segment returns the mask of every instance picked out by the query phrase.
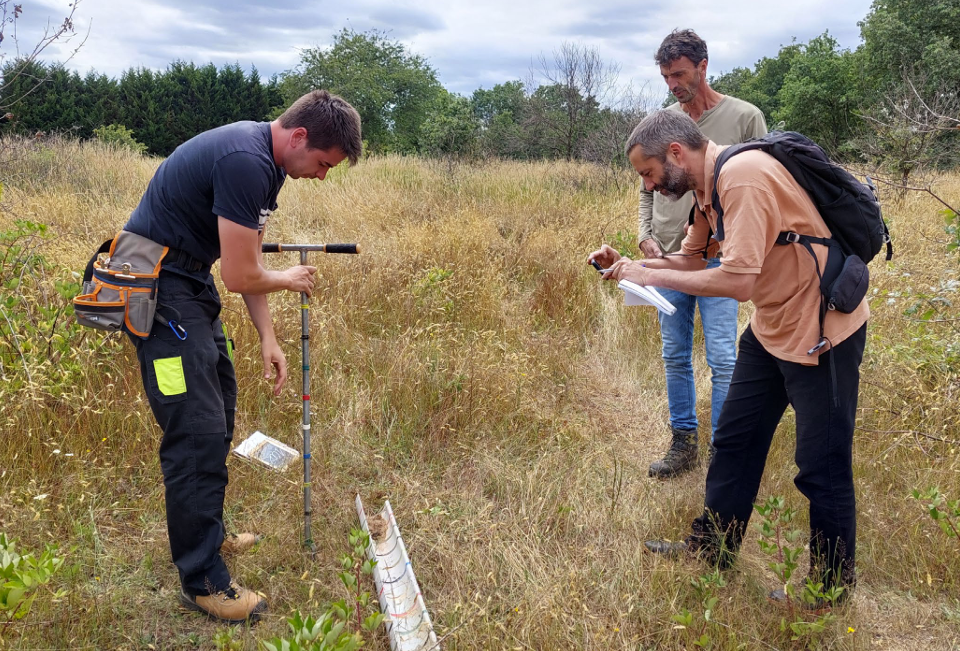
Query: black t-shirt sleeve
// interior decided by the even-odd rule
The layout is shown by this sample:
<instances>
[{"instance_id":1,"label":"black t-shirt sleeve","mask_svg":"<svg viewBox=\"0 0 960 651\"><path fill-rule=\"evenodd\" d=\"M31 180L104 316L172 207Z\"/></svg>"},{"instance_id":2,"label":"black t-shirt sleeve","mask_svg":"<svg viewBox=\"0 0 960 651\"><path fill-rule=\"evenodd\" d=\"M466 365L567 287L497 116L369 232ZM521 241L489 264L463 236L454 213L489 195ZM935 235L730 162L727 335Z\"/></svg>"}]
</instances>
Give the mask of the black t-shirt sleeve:
<instances>
[{"instance_id":1,"label":"black t-shirt sleeve","mask_svg":"<svg viewBox=\"0 0 960 651\"><path fill-rule=\"evenodd\" d=\"M270 178L271 173L255 155L245 152L234 152L223 157L214 164L212 179L214 193L213 212L218 215L238 224L256 229L260 228L261 209L267 206L273 207L274 202L270 196Z\"/></svg>"}]
</instances>

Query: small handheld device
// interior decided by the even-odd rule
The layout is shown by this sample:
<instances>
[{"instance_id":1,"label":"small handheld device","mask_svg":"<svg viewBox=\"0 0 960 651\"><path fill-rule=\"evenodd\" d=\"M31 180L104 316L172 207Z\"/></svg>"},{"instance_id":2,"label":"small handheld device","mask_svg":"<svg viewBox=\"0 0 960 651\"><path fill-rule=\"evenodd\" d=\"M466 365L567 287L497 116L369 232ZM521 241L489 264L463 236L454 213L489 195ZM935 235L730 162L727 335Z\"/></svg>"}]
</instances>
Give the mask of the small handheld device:
<instances>
[{"instance_id":1,"label":"small handheld device","mask_svg":"<svg viewBox=\"0 0 960 651\"><path fill-rule=\"evenodd\" d=\"M603 268L596 260L591 260L590 264L600 273L602 274L609 270Z\"/></svg>"}]
</instances>

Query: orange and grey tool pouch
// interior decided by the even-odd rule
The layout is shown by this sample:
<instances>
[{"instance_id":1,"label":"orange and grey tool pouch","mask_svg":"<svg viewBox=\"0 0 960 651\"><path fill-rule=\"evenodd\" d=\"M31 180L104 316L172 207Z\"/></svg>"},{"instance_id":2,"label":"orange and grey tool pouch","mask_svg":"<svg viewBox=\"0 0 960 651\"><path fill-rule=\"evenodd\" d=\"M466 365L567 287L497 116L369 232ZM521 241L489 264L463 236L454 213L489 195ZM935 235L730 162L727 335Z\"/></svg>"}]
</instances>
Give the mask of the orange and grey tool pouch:
<instances>
[{"instance_id":1,"label":"orange and grey tool pouch","mask_svg":"<svg viewBox=\"0 0 960 651\"><path fill-rule=\"evenodd\" d=\"M104 242L88 263L83 278L82 293L72 299L78 324L102 330L111 331L123 330L142 339L148 339L155 319L169 325L177 332L179 317L167 318L167 314L158 314L157 293L161 263L169 249L135 233L121 230L114 239ZM182 338L187 337L181 327ZM160 308L164 313L170 310Z\"/></svg>"}]
</instances>

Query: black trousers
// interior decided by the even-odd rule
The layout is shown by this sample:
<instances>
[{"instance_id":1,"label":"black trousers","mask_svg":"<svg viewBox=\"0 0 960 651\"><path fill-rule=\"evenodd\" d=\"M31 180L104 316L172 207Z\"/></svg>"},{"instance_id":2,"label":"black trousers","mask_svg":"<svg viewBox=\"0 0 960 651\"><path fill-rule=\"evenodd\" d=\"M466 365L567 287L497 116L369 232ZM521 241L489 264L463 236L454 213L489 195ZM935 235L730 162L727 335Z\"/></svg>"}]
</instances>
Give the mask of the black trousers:
<instances>
[{"instance_id":1,"label":"black trousers","mask_svg":"<svg viewBox=\"0 0 960 651\"><path fill-rule=\"evenodd\" d=\"M815 578L828 585L849 585L855 582L856 511L852 469L852 445L859 386L859 369L864 349L867 325L821 356L817 367L779 360L766 351L748 327L741 337L738 356L730 388L720 415L714 441L716 452L707 474L704 513L693 522L692 544L725 564L738 549L753 509L774 432L788 404L792 405L796 414L796 461L799 471L793 482L810 503L810 536L811 567ZM831 356L836 382L836 394L831 369Z\"/></svg>"},{"instance_id":2,"label":"black trousers","mask_svg":"<svg viewBox=\"0 0 960 651\"><path fill-rule=\"evenodd\" d=\"M188 335L182 341L168 325L155 322L148 340L131 337L135 344L144 386L152 411L163 432L159 453L165 488L166 515L172 559L178 569L183 590L192 595L203 595L226 589L230 582L230 575L219 553L224 538L223 509L225 489L228 481L226 459L233 436L237 389L234 370L220 318L220 297L208 269L192 273L173 267L163 267L160 275L158 302L179 311L181 325Z\"/></svg>"}]
</instances>

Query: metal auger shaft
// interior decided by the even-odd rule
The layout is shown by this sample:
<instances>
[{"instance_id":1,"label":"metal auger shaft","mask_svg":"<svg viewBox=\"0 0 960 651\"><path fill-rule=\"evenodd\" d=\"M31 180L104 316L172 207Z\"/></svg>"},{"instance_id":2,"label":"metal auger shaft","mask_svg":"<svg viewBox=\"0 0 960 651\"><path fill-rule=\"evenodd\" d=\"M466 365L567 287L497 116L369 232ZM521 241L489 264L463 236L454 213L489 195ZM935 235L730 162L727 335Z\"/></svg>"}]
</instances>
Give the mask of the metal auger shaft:
<instances>
[{"instance_id":1,"label":"metal auger shaft","mask_svg":"<svg viewBox=\"0 0 960 651\"><path fill-rule=\"evenodd\" d=\"M305 292L300 292L301 310L302 393L303 489L304 521L304 544L313 554L317 550L312 538L311 473L311 424L310 401L310 365L309 342L309 298ZM360 251L356 244L292 244L262 243L263 253L290 252L300 252L300 265L306 265L308 252L356 254Z\"/></svg>"}]
</instances>

